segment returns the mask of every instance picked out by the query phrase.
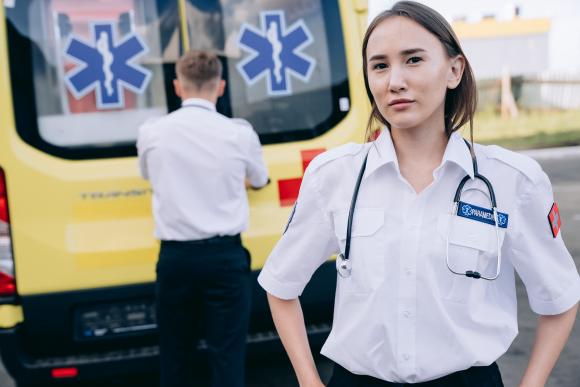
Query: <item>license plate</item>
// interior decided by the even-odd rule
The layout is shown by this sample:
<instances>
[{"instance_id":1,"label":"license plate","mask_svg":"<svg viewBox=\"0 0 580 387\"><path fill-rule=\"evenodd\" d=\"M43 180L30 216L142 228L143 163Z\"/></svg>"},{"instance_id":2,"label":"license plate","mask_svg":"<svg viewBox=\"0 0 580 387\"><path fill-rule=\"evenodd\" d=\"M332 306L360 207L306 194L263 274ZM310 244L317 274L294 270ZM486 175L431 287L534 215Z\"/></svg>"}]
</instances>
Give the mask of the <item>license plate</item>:
<instances>
[{"instance_id":1,"label":"license plate","mask_svg":"<svg viewBox=\"0 0 580 387\"><path fill-rule=\"evenodd\" d=\"M153 300L138 300L120 303L99 305L79 308L75 311L75 335L78 340L90 340L108 337L125 336L141 334L155 330L157 326L156 322L155 309Z\"/></svg>"}]
</instances>

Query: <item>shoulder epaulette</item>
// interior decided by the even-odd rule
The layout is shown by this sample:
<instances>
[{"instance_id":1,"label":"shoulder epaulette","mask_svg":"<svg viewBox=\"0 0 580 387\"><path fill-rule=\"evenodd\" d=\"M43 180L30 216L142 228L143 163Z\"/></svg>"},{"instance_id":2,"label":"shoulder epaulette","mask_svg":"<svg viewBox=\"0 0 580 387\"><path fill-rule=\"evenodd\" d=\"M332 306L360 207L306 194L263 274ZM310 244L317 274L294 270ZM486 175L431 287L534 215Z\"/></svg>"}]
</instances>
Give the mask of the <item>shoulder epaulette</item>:
<instances>
[{"instance_id":1,"label":"shoulder epaulette","mask_svg":"<svg viewBox=\"0 0 580 387\"><path fill-rule=\"evenodd\" d=\"M355 143L348 143L332 149L331 149L320 154L315 157L311 162L308 167L309 170L313 171L330 162L339 158L343 156L350 155L354 155L358 153L363 149L364 145Z\"/></svg>"},{"instance_id":2,"label":"shoulder epaulette","mask_svg":"<svg viewBox=\"0 0 580 387\"><path fill-rule=\"evenodd\" d=\"M492 145L488 146L482 146L483 153L489 158L495 159L517 170L533 182L542 176L542 169L540 165L537 161L530 157L504 148L496 145Z\"/></svg>"}]
</instances>

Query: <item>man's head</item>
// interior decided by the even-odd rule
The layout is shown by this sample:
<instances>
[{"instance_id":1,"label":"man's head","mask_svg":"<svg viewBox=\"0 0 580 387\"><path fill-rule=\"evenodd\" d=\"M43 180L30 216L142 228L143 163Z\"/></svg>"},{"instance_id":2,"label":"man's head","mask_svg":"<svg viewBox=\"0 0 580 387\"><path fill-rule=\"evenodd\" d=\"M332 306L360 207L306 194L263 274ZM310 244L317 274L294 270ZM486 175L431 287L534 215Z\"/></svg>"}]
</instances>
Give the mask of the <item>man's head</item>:
<instances>
[{"instance_id":1,"label":"man's head","mask_svg":"<svg viewBox=\"0 0 580 387\"><path fill-rule=\"evenodd\" d=\"M225 81L221 79L222 71L222 65L217 55L204 51L194 50L186 53L180 58L176 64L176 71L177 79L173 81L176 93L182 100L189 98L203 98L215 103L218 97L222 96L225 88Z\"/></svg>"}]
</instances>

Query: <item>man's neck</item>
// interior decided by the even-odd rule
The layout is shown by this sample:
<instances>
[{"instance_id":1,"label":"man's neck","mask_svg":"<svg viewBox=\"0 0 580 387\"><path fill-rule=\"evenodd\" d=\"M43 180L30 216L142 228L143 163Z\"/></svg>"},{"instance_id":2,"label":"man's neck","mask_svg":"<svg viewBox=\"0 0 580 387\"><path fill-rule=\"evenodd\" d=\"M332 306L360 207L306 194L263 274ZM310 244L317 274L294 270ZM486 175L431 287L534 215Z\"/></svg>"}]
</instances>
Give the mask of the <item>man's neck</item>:
<instances>
[{"instance_id":1,"label":"man's neck","mask_svg":"<svg viewBox=\"0 0 580 387\"><path fill-rule=\"evenodd\" d=\"M192 98L201 99L205 100L215 105L217 101L217 96L210 95L206 94L194 93L188 93L190 94L185 94L181 96L182 103L183 102Z\"/></svg>"}]
</instances>

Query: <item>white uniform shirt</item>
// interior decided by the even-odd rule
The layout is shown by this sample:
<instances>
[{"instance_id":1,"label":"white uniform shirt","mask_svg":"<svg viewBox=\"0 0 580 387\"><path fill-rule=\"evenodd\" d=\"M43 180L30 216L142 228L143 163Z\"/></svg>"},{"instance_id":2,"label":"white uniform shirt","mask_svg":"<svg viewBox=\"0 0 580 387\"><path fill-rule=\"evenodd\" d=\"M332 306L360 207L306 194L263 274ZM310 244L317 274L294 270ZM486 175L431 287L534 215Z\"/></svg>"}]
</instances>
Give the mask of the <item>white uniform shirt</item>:
<instances>
[{"instance_id":1,"label":"white uniform shirt","mask_svg":"<svg viewBox=\"0 0 580 387\"><path fill-rule=\"evenodd\" d=\"M338 277L332 332L320 352L353 373L368 375L392 382L416 383L431 380L473 366L489 365L505 353L518 332L514 271L518 272L526 287L532 309L538 314L558 314L571 308L580 299L580 281L576 267L559 234L554 239L547 217L553 202L552 190L548 177L532 159L496 146L475 146L479 170L494 186L499 211L508 215L507 229L501 229L501 250L503 254L500 277L494 282L451 274L445 263L447 227L452 224L450 262L455 271L477 270L490 276L495 274L497 251L495 227L483 222L450 215L456 188L465 174L474 175L469 149L457 132L451 136L441 164L434 172L434 181L418 195L401 175L389 131L384 131L374 144L348 144L320 155L312 161L305 174L293 216L286 231L270 255L259 277L259 282L266 291L282 299L293 299L300 295L315 270L333 254L344 252L348 214L354 187L365 153L370 153L358 196L353 222L350 256L352 272L349 278ZM479 191L467 189L485 185L470 180L463 191L462 202L490 209L489 199Z\"/></svg>"},{"instance_id":2,"label":"white uniform shirt","mask_svg":"<svg viewBox=\"0 0 580 387\"><path fill-rule=\"evenodd\" d=\"M153 190L153 212L155 220L155 236L162 240L197 240L222 235L235 235L247 229L249 211L245 183L246 176L253 187L261 187L267 184L268 176L258 136L247 121L228 118L216 112L214 104L206 100L192 98L184 101L181 109L161 118L146 122L140 128L137 144L141 174L146 179L150 180Z\"/></svg>"}]
</instances>

